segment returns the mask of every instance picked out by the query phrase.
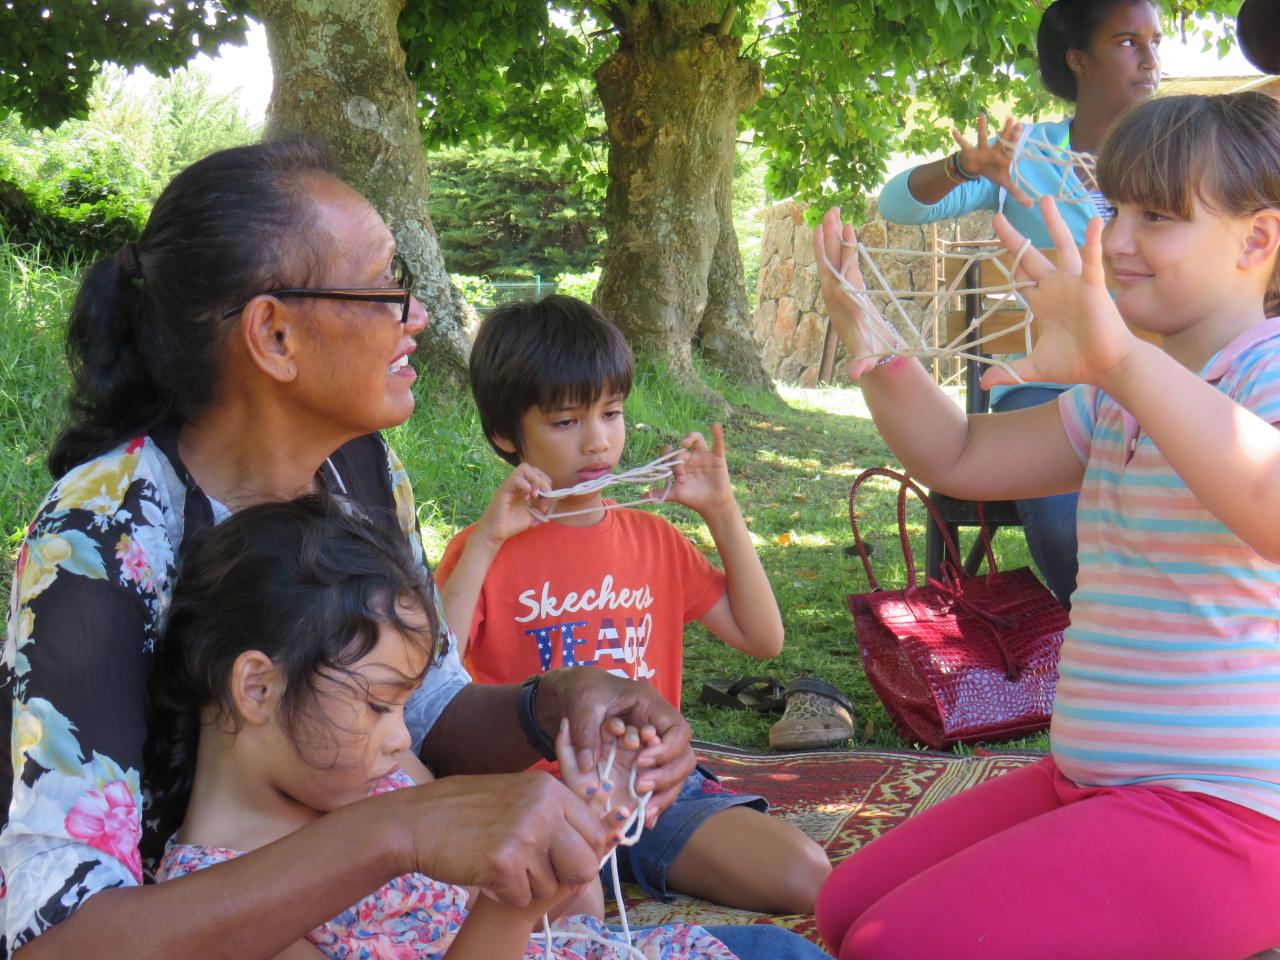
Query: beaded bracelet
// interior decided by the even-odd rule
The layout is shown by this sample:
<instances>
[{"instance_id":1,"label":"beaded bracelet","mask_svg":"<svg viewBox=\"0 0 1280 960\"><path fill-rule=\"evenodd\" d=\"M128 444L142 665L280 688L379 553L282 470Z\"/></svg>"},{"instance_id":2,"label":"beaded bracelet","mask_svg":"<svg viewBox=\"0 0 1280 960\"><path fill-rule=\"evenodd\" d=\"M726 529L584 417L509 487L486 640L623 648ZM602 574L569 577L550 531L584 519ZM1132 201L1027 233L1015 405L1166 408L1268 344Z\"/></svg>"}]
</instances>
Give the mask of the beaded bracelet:
<instances>
[{"instance_id":1,"label":"beaded bracelet","mask_svg":"<svg viewBox=\"0 0 1280 960\"><path fill-rule=\"evenodd\" d=\"M959 159L959 151L947 156L944 166L944 172L951 181L958 184L975 180L979 177L965 169Z\"/></svg>"}]
</instances>

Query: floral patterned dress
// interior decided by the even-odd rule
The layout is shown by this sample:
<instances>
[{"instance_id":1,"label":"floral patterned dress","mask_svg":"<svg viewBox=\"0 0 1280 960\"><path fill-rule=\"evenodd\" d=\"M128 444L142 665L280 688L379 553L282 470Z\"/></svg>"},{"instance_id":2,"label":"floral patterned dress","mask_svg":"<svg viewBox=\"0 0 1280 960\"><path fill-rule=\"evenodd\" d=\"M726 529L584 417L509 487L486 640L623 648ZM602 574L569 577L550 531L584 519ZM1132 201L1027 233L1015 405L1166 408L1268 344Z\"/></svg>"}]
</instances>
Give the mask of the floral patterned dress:
<instances>
[{"instance_id":1,"label":"floral patterned dress","mask_svg":"<svg viewBox=\"0 0 1280 960\"><path fill-rule=\"evenodd\" d=\"M306 936L330 960L409 960L444 957L467 916L465 889L415 873L400 876ZM650 960L684 960L690 958L733 960L734 954L701 926L676 923L633 933L633 948ZM552 925L552 957L561 960L627 960L619 934L612 933L598 919L586 915L559 918ZM241 855L238 851L173 843L166 851L156 874L160 881L171 879ZM378 794L413 785L413 781L400 770L380 779L372 792ZM534 934L525 951L523 960L542 960L546 956L542 934ZM572 935L596 937L587 942Z\"/></svg>"},{"instance_id":2,"label":"floral patterned dress","mask_svg":"<svg viewBox=\"0 0 1280 960\"><path fill-rule=\"evenodd\" d=\"M0 680L12 708L0 712L0 724L8 724L10 753L0 752L0 814L8 811L0 838L0 958L69 916L90 896L106 888L140 884L164 848L156 827L158 809L141 775L147 729L148 687L154 647L163 626L184 538L227 515L195 486L178 456L176 425L136 438L70 471L55 484L28 530L16 564ZM421 562L413 496L402 466L378 435L370 435L345 445L328 459L320 477L326 486L374 522L404 534ZM442 622L439 659L405 713L417 740L467 678Z\"/></svg>"}]
</instances>

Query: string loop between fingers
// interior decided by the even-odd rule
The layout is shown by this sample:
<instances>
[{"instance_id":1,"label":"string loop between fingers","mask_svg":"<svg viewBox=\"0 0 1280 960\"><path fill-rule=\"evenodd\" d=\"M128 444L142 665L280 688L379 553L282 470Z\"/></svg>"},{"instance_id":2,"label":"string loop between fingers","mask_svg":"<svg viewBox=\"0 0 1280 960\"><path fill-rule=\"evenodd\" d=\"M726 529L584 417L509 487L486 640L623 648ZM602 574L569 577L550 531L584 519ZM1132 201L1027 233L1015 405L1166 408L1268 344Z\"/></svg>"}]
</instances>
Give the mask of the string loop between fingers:
<instances>
[{"instance_id":1,"label":"string loop between fingers","mask_svg":"<svg viewBox=\"0 0 1280 960\"><path fill-rule=\"evenodd\" d=\"M999 139L1000 145L1011 150L1010 175L1014 183L1032 199L1047 195L1062 203L1094 203L1093 194L1100 193L1096 179L1096 160L1092 154L1071 149L1068 143L1053 143L1044 133L1043 129L1033 131L1030 125L1024 125L1021 134L1012 141L1002 135ZM1024 173L1021 165L1023 160L1030 160L1058 168L1061 172L1055 177L1056 192L1048 193L1034 185ZM1071 173L1075 173L1076 183L1071 182Z\"/></svg>"},{"instance_id":2,"label":"string loop between fingers","mask_svg":"<svg viewBox=\"0 0 1280 960\"><path fill-rule=\"evenodd\" d=\"M553 519L593 513L602 506L605 510L638 505L664 503L669 496L674 482L674 465L680 461L685 453L684 448L677 448L641 466L617 473L612 473L568 487L539 493L539 498L552 501L591 494L620 483L655 483L661 481L665 483L659 496L650 495L633 500L612 503L570 511L558 511L553 507L546 511L540 511L529 502L525 507L538 522L546 522Z\"/></svg>"},{"instance_id":3,"label":"string loop between fingers","mask_svg":"<svg viewBox=\"0 0 1280 960\"><path fill-rule=\"evenodd\" d=\"M1005 369L1019 384L1024 380L1004 361L978 353L975 348L1003 336L1023 331L1028 353L1030 349L1030 327L1035 315L1021 291L1037 286L1033 280L1018 280L1015 275L1031 245L1027 240L1008 267L1001 258L1005 252L994 239L990 249L969 252L927 251L869 247L859 241L841 241L842 248L856 248L865 277L877 284L857 288L832 263L823 244L817 245L823 266L835 277L842 293L857 305L862 315L867 349L849 360L882 359L895 355L925 359L956 357ZM963 260L950 283L927 290L894 290L877 262L877 256L890 256L900 259ZM938 338L946 332L946 323L935 323L939 308L920 310L920 321L913 321L905 309L904 300L933 302L942 305L957 297L979 297L991 303L957 335L942 343ZM964 286L972 267L991 262L1005 282ZM982 324L999 312L1008 312L1012 302L1021 309L1021 317L993 332L982 333ZM877 299L884 303L884 310L895 318L892 323L877 305Z\"/></svg>"},{"instance_id":4,"label":"string loop between fingers","mask_svg":"<svg viewBox=\"0 0 1280 960\"><path fill-rule=\"evenodd\" d=\"M622 836L617 845L601 860L600 867L609 864L615 902L618 906L623 942L587 933L560 931L553 934L549 916L543 916L543 952L546 960L553 960L553 939L558 938L592 943L623 950L628 957L638 957L642 960L647 960L633 945L631 933L622 895L617 859L617 846L635 846L643 834L647 805L652 796L652 790L638 796L636 789L637 769L633 766L628 777L628 791L634 807L621 828ZM611 743L605 758L596 767L597 776L601 783L608 782L617 754L617 740ZM612 801L606 792L605 799L605 813L612 812Z\"/></svg>"}]
</instances>

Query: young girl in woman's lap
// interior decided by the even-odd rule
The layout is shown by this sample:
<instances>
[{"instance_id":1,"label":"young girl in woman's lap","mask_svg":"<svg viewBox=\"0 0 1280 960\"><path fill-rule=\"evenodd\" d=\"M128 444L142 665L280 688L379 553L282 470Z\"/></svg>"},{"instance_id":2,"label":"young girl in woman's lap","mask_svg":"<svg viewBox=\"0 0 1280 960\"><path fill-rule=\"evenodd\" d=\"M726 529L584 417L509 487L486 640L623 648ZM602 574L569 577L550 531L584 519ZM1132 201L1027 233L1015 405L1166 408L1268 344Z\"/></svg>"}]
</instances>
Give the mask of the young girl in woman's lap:
<instances>
[{"instance_id":1,"label":"young girl in woman's lap","mask_svg":"<svg viewBox=\"0 0 1280 960\"><path fill-rule=\"evenodd\" d=\"M837 868L818 900L818 927L840 959L897 957L1241 959L1280 942L1280 435L1280 319L1274 319L1280 239L1280 104L1260 94L1169 98L1139 106L1113 128L1099 156L1098 183L1119 213L1104 233L1095 219L1080 251L1050 201L1043 202L1059 265L1030 250L1020 272L1040 333L1033 353L1013 365L1023 378L1080 384L1051 406L966 419L913 360L853 361L876 424L913 476L953 497L1004 499L1080 490L1080 578L1061 661L1050 757L943 803L872 843ZM854 357L863 353L858 312L827 271L822 286L833 320ZM853 236L832 211L814 239L857 285L857 254L843 243ZM1022 238L997 217L997 231L1011 252L1022 248ZM1163 337L1164 352L1134 336L1123 323ZM992 369L985 385L1012 380Z\"/></svg>"},{"instance_id":2,"label":"young girl in woman's lap","mask_svg":"<svg viewBox=\"0 0 1280 960\"><path fill-rule=\"evenodd\" d=\"M156 712L148 775L173 821L182 821L157 873L166 881L269 844L336 808L430 779L431 775L412 755L403 706L431 662L437 625L430 580L401 542L315 498L245 509L205 535L185 559L157 666ZM544 914L568 913L552 923L553 955L562 959L628 956L598 917L580 911L598 899L564 888L524 909L509 908L477 892L410 873L381 888L280 955L288 960L437 957L543 957L544 935L529 936ZM558 741L566 784L591 800L616 842L631 810L628 792L577 768L564 726ZM678 924L637 935L635 945L644 957L733 956L720 942L699 927ZM640 744L630 732L621 742L620 761L632 756ZM619 803L618 811L604 811L606 795Z\"/></svg>"}]
</instances>

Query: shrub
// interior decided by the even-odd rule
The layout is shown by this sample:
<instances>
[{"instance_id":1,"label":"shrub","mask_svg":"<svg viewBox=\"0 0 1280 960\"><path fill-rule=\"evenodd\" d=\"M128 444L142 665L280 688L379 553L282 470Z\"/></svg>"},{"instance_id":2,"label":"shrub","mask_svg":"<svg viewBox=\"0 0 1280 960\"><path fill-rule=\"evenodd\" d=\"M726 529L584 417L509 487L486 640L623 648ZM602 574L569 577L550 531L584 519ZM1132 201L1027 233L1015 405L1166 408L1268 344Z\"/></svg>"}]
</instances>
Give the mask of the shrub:
<instances>
[{"instance_id":1,"label":"shrub","mask_svg":"<svg viewBox=\"0 0 1280 960\"><path fill-rule=\"evenodd\" d=\"M55 130L29 131L14 113L0 117L0 227L14 246L38 250L53 263L93 258L112 252L138 235L156 195L178 170L215 149L252 141L257 134L230 98L212 93L207 75L189 68L145 87L127 84L125 71L109 66L95 82L87 119L67 121Z\"/></svg>"},{"instance_id":2,"label":"shrub","mask_svg":"<svg viewBox=\"0 0 1280 960\"><path fill-rule=\"evenodd\" d=\"M478 309L484 309L496 302L496 289L492 280L485 276L473 276L457 274L451 274L450 278L453 284L459 291L466 302Z\"/></svg>"},{"instance_id":3,"label":"shrub","mask_svg":"<svg viewBox=\"0 0 1280 960\"><path fill-rule=\"evenodd\" d=\"M555 285L557 293L575 297L589 303L600 278L600 267L589 272L573 274L569 273L563 274L556 278Z\"/></svg>"}]
</instances>

